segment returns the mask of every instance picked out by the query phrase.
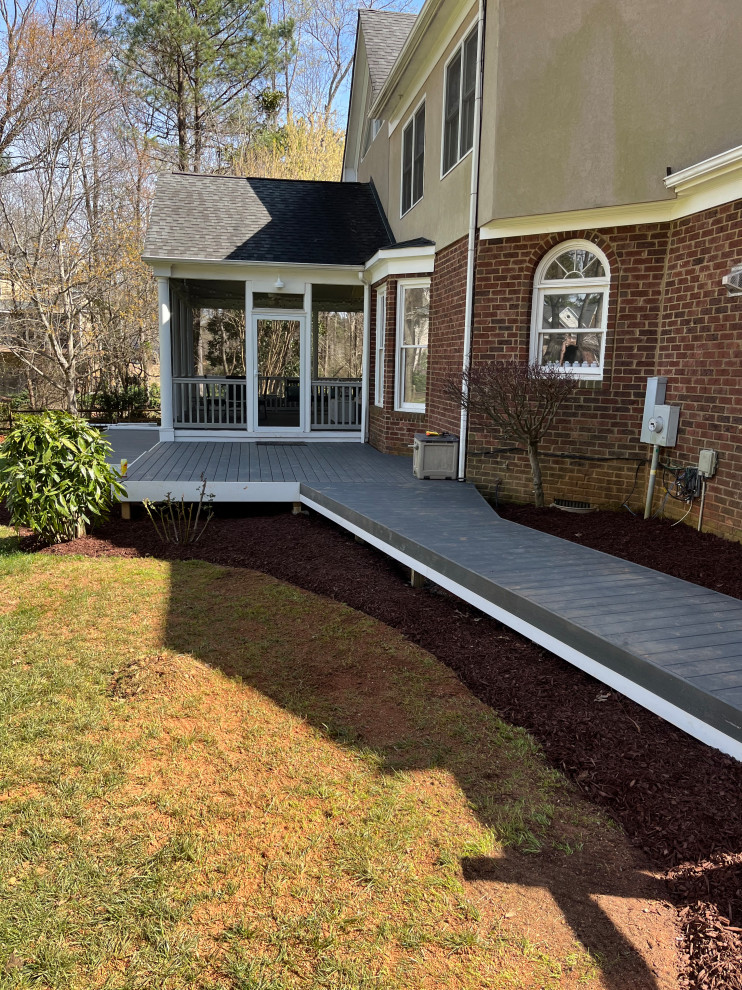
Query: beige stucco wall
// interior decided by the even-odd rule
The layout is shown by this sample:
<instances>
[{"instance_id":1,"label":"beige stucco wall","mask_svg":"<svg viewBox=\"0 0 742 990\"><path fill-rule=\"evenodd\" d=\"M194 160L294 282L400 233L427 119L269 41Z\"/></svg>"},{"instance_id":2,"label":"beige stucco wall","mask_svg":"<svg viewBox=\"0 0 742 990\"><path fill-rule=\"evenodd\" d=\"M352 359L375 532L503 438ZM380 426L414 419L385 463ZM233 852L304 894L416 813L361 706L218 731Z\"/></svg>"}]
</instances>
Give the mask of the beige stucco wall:
<instances>
[{"instance_id":1,"label":"beige stucco wall","mask_svg":"<svg viewBox=\"0 0 742 990\"><path fill-rule=\"evenodd\" d=\"M476 20L477 5L457 9L450 6L441 12L440 22L434 21L427 33L425 47L416 55L413 66L403 76L383 111L384 121L380 132L359 168L359 181L373 179L397 242L424 236L434 241L439 249L467 234L471 170L471 153L463 159L441 179L442 115L445 62ZM402 131L424 96L426 104L426 131L423 197L404 217L400 217ZM433 64L427 78L421 78L421 69L430 58ZM462 22L455 33L451 34L451 22L454 17ZM389 119L398 124L389 137ZM451 40L441 50L440 41L449 35Z\"/></svg>"},{"instance_id":2,"label":"beige stucco wall","mask_svg":"<svg viewBox=\"0 0 742 990\"><path fill-rule=\"evenodd\" d=\"M480 216L481 224L491 219L669 199L663 183L667 165L675 171L742 143L742 102L739 95L740 41L742 37L742 2L738 0L529 0L501 0L488 4L487 53ZM500 37L494 57L491 50L494 31Z\"/></svg>"}]
</instances>

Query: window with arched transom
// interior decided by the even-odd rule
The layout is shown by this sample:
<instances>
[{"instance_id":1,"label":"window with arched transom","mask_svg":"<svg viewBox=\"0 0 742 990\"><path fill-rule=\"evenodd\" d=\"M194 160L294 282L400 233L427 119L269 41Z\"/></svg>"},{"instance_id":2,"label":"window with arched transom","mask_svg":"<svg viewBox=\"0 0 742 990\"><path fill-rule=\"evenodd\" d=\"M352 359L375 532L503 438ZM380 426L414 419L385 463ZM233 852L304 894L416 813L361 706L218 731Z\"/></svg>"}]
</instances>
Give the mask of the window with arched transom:
<instances>
[{"instance_id":1,"label":"window with arched transom","mask_svg":"<svg viewBox=\"0 0 742 990\"><path fill-rule=\"evenodd\" d=\"M563 369L579 377L600 380L603 376L610 283L610 269L606 256L591 242L570 241L561 243L547 253L538 267L535 277L530 359L532 363Z\"/></svg>"}]
</instances>

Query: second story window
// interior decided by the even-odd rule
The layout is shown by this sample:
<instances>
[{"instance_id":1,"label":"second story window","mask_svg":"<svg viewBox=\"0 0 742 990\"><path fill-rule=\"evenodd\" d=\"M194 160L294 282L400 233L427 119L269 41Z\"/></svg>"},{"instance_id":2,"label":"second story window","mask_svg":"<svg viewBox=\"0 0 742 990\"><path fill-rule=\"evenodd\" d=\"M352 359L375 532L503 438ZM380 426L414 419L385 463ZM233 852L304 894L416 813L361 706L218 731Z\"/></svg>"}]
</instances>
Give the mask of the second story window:
<instances>
[{"instance_id":1,"label":"second story window","mask_svg":"<svg viewBox=\"0 0 742 990\"><path fill-rule=\"evenodd\" d=\"M444 175L471 150L473 145L477 50L477 28L475 27L459 46L446 66L445 75L442 174Z\"/></svg>"},{"instance_id":2,"label":"second story window","mask_svg":"<svg viewBox=\"0 0 742 990\"><path fill-rule=\"evenodd\" d=\"M417 110L404 129L402 139L402 177L401 200L401 214L403 215L423 197L424 176L425 130L425 104L423 103Z\"/></svg>"}]
</instances>

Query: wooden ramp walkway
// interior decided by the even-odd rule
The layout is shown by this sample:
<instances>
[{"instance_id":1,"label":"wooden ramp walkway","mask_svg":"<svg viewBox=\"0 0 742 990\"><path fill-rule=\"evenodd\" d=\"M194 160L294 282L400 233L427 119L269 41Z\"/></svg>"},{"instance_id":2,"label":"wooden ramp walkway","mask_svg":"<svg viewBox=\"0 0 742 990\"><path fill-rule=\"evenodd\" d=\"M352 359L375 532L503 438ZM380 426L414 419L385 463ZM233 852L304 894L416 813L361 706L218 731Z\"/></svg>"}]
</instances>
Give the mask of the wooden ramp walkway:
<instances>
[{"instance_id":1,"label":"wooden ramp walkway","mask_svg":"<svg viewBox=\"0 0 742 990\"><path fill-rule=\"evenodd\" d=\"M232 501L300 501L394 558L708 744L742 759L742 601L501 519L469 483L416 481L412 477L410 459L386 456L366 445L351 443L284 444L279 443L159 443L135 462L127 480L130 500L195 494L203 472L220 499Z\"/></svg>"}]
</instances>

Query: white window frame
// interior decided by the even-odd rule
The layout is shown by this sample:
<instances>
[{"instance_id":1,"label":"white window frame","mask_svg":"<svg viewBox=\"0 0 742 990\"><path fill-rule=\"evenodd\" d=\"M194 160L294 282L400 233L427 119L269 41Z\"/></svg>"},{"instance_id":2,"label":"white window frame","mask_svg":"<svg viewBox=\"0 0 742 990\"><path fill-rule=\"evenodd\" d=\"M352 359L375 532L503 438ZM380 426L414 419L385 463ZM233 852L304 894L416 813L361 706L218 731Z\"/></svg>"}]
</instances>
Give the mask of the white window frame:
<instances>
[{"instance_id":1,"label":"white window frame","mask_svg":"<svg viewBox=\"0 0 742 990\"><path fill-rule=\"evenodd\" d=\"M430 278L419 278L417 279L400 279L397 285L396 316L395 378L395 411L403 411L419 413L424 413L426 408L425 402L415 403L404 401L404 394L405 350L422 345L407 345L403 344L404 334L404 299L406 290L419 287L430 288L431 282ZM429 350L429 341L424 349Z\"/></svg>"},{"instance_id":2,"label":"white window frame","mask_svg":"<svg viewBox=\"0 0 742 990\"><path fill-rule=\"evenodd\" d=\"M387 293L386 286L377 290L376 297L375 364L374 403L377 407L384 407L384 371L386 328L386 307Z\"/></svg>"},{"instance_id":3,"label":"white window frame","mask_svg":"<svg viewBox=\"0 0 742 990\"><path fill-rule=\"evenodd\" d=\"M602 380L604 376L611 275L609 263L604 253L592 242L581 240L569 240L557 244L542 258L535 275L534 281L529 359L531 363L542 364L538 338L546 331L541 327L544 298L548 295L565 294L569 292L601 293L603 297L601 308L601 325L588 331L575 328L575 333L592 332L600 334L601 344L598 367L573 367L561 369L581 379L592 380ZM599 277L587 278L578 277L546 280L544 274L553 260L571 250L584 250L595 256L603 266L605 274Z\"/></svg>"},{"instance_id":4,"label":"white window frame","mask_svg":"<svg viewBox=\"0 0 742 990\"><path fill-rule=\"evenodd\" d=\"M424 196L425 148L425 144L427 137L427 116L426 99L424 95L409 116L401 132L400 175L400 218L404 217ZM418 198L414 199L415 181L415 149L417 125L416 121L419 111L424 108L426 109L424 125L425 132L423 142L422 171L422 188ZM412 155L410 185L410 205L405 209L403 198L404 182L404 173L405 133L412 128Z\"/></svg>"},{"instance_id":5,"label":"white window frame","mask_svg":"<svg viewBox=\"0 0 742 990\"><path fill-rule=\"evenodd\" d=\"M478 30L479 23L477 19L467 27L460 41L452 51L444 64L441 115L441 179L447 175L472 152L473 144L461 154L461 139L464 74L464 48L466 43ZM449 66L459 54L461 58L461 70L459 83L458 114L457 158L447 168L445 162L446 106L447 81ZM478 63L479 41L477 36L475 62ZM475 64L475 74L479 65Z\"/></svg>"}]
</instances>

